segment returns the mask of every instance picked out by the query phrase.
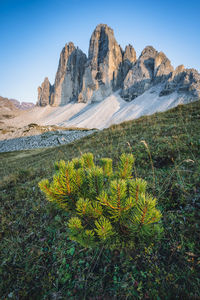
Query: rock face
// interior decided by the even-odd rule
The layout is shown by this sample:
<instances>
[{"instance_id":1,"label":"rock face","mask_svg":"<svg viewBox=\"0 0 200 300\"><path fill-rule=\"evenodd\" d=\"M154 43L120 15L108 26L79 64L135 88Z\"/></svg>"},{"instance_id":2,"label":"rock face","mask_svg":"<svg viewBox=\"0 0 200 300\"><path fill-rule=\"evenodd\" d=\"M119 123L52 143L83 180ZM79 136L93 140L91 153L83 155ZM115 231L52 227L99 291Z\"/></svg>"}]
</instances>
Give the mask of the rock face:
<instances>
[{"instance_id":1,"label":"rock face","mask_svg":"<svg viewBox=\"0 0 200 300\"><path fill-rule=\"evenodd\" d=\"M124 81L122 95L126 100L132 100L147 90L151 85L153 79L154 73L154 61L157 54L157 52L153 47L149 46L148 45L142 52L139 58L136 63L129 71Z\"/></svg>"},{"instance_id":2,"label":"rock face","mask_svg":"<svg viewBox=\"0 0 200 300\"><path fill-rule=\"evenodd\" d=\"M22 102L20 105L20 109L24 110L28 110L36 106L32 103L30 102Z\"/></svg>"},{"instance_id":3,"label":"rock face","mask_svg":"<svg viewBox=\"0 0 200 300\"><path fill-rule=\"evenodd\" d=\"M87 103L101 101L115 91L120 90L121 95L125 100L130 101L141 95L149 89L158 84L162 86L160 94L160 97L174 92L181 93L185 93L185 96L195 100L200 97L200 75L195 69L184 69L184 66L180 66L174 69L170 61L163 52L158 52L151 46L147 46L142 52L138 59L136 59L136 53L133 47L129 44L124 51L117 42L114 36L113 30L105 24L100 24L95 29L90 39L88 57L77 47L71 42L65 45L60 55L59 64L55 79L54 85L52 87L47 77L38 89L38 100L37 105L42 106L48 105L57 106L65 105L71 101Z\"/></svg>"},{"instance_id":4,"label":"rock face","mask_svg":"<svg viewBox=\"0 0 200 300\"><path fill-rule=\"evenodd\" d=\"M4 128L4 121L11 119L21 114L24 110L28 110L34 107L35 105L32 103L25 102L19 103L21 102L15 99L10 99L0 96L0 132L3 126Z\"/></svg>"},{"instance_id":5,"label":"rock face","mask_svg":"<svg viewBox=\"0 0 200 300\"><path fill-rule=\"evenodd\" d=\"M128 44L130 45L126 46L125 51L123 54L122 72L122 80L123 82L128 72L134 64L136 61L136 52L132 45Z\"/></svg>"},{"instance_id":6,"label":"rock face","mask_svg":"<svg viewBox=\"0 0 200 300\"><path fill-rule=\"evenodd\" d=\"M173 68L170 62L162 51L158 53L152 46L147 46L142 52L139 58L136 63L129 71L125 78L123 86L122 95L126 100L132 100L140 95L150 88L153 85L169 78L170 74L173 72Z\"/></svg>"},{"instance_id":7,"label":"rock face","mask_svg":"<svg viewBox=\"0 0 200 300\"><path fill-rule=\"evenodd\" d=\"M87 58L85 54L78 48L77 49L71 41L69 44L66 44L61 53L60 58L58 69L56 75L54 86L54 91L51 97L51 103L53 106L64 105L73 100L77 100L79 94L82 88L83 75Z\"/></svg>"},{"instance_id":8,"label":"rock face","mask_svg":"<svg viewBox=\"0 0 200 300\"><path fill-rule=\"evenodd\" d=\"M17 109L24 110L28 110L36 106L32 103L30 102L21 102L15 99L9 99L9 101L10 101L14 104Z\"/></svg>"},{"instance_id":9,"label":"rock face","mask_svg":"<svg viewBox=\"0 0 200 300\"><path fill-rule=\"evenodd\" d=\"M3 109L14 110L12 111L17 110L28 110L36 106L33 103L29 102L21 102L15 99L10 99L0 96L0 107L1 109L5 108Z\"/></svg>"},{"instance_id":10,"label":"rock face","mask_svg":"<svg viewBox=\"0 0 200 300\"><path fill-rule=\"evenodd\" d=\"M172 74L172 73L174 70L174 69L171 64L170 60L167 58L163 52L159 52L156 56L155 58L154 65L154 83L156 83L167 80Z\"/></svg>"},{"instance_id":11,"label":"rock face","mask_svg":"<svg viewBox=\"0 0 200 300\"><path fill-rule=\"evenodd\" d=\"M52 89L53 89L47 77L44 80L44 81L40 87L38 87L38 100L37 105L40 106L45 106L50 104Z\"/></svg>"},{"instance_id":12,"label":"rock face","mask_svg":"<svg viewBox=\"0 0 200 300\"><path fill-rule=\"evenodd\" d=\"M172 75L166 82L164 87L160 94L160 96L168 95L174 92L183 93L187 93L189 98L196 98L196 99L200 98L200 74L194 69L184 69L183 65L179 66L178 66L172 74Z\"/></svg>"},{"instance_id":13,"label":"rock face","mask_svg":"<svg viewBox=\"0 0 200 300\"><path fill-rule=\"evenodd\" d=\"M100 23L96 28L91 36L89 50L89 55L84 74L83 79L83 85L82 90L78 98L79 102L97 101L101 100L110 94L111 92L119 87L120 65L122 62L122 52L121 48L117 43L114 36L113 30L106 25Z\"/></svg>"}]
</instances>

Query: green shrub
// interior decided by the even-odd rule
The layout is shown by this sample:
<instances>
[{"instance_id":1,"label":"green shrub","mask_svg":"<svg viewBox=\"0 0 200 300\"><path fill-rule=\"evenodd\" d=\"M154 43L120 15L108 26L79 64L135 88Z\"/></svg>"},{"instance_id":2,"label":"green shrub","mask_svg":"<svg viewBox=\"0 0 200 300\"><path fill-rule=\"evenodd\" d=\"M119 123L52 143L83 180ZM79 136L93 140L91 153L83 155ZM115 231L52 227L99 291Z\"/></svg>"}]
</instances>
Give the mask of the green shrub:
<instances>
[{"instance_id":1,"label":"green shrub","mask_svg":"<svg viewBox=\"0 0 200 300\"><path fill-rule=\"evenodd\" d=\"M119 248L119 249L126 248L131 249L137 247L142 243L146 244L154 240L159 237L162 231L162 227L160 223L161 213L156 207L156 200L150 195L146 193L147 182L142 179L132 177L132 168L135 159L132 154L122 154L116 171L114 172L112 166L112 160L108 158L102 158L100 162L100 166L95 166L92 153L86 153L80 158L76 158L69 162L65 162L62 160L56 164L56 172L51 183L47 179L43 179L39 184L40 189L44 192L48 200L57 204L62 208L69 212L70 218L68 222L69 234L70 239L76 241L85 247L93 247L101 245L110 249Z\"/></svg>"}]
</instances>

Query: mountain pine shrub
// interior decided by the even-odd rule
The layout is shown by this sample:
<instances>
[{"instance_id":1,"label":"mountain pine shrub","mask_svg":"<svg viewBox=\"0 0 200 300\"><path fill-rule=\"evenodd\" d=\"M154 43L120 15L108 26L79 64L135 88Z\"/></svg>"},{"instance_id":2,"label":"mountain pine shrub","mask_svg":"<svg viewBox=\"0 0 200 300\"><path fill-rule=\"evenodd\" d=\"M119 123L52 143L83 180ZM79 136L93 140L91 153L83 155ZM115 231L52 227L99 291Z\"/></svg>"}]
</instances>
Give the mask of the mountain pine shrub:
<instances>
[{"instance_id":1,"label":"mountain pine shrub","mask_svg":"<svg viewBox=\"0 0 200 300\"><path fill-rule=\"evenodd\" d=\"M108 158L101 158L99 166L95 165L92 153L86 153L80 158L76 158L71 161L66 162L62 160L56 164L56 171L51 182L44 178L39 184L40 189L44 192L48 200L56 203L62 208L69 212L70 218L68 222L69 234L70 239L76 241L85 247L93 247L101 245L110 249L119 248L132 249L142 244L146 244L153 241L159 237L162 231L162 227L159 222L161 218L161 213L156 207L156 199L146 192L147 182L139 178L133 178L132 173L133 164L135 159L132 154L122 154L119 160L117 170L113 172L112 159Z\"/></svg>"}]
</instances>

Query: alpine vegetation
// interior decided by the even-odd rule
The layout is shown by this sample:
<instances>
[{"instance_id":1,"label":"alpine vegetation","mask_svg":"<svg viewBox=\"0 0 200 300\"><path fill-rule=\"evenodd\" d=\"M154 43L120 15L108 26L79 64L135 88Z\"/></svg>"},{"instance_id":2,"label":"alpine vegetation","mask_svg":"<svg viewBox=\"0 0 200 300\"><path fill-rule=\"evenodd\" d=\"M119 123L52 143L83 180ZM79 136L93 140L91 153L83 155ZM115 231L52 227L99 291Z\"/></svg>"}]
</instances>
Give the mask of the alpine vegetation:
<instances>
[{"instance_id":1,"label":"alpine vegetation","mask_svg":"<svg viewBox=\"0 0 200 300\"><path fill-rule=\"evenodd\" d=\"M55 165L56 169L52 182L47 179L43 179L39 184L40 189L44 192L48 200L57 204L69 213L68 227L70 239L78 242L84 247L88 247L92 248L99 246L111 249L124 249L131 250L136 248L140 245L147 244L160 237L162 230L162 226L160 222L161 217L161 213L156 207L156 199L146 192L147 182L142 179L133 177L132 172L133 166L135 159L132 154L121 154L118 165L114 172L111 158L101 158L99 166L94 164L93 153L86 153L79 157L67 162L62 160Z\"/></svg>"}]
</instances>

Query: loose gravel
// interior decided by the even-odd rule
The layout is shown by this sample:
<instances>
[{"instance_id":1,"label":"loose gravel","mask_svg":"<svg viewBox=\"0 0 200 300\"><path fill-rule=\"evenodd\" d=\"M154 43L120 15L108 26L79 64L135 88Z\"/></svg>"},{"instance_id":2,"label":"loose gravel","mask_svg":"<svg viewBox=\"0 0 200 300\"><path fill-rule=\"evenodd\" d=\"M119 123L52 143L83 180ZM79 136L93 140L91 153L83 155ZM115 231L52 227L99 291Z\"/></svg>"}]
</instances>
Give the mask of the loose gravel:
<instances>
[{"instance_id":1,"label":"loose gravel","mask_svg":"<svg viewBox=\"0 0 200 300\"><path fill-rule=\"evenodd\" d=\"M63 130L64 131L60 130L56 131L51 131L38 135L22 137L16 138L0 141L0 152L6 152L24 150L32 149L37 148L52 147L57 146L63 144L67 144L96 132L96 130L83 131L75 130L69 130L71 131Z\"/></svg>"}]
</instances>

